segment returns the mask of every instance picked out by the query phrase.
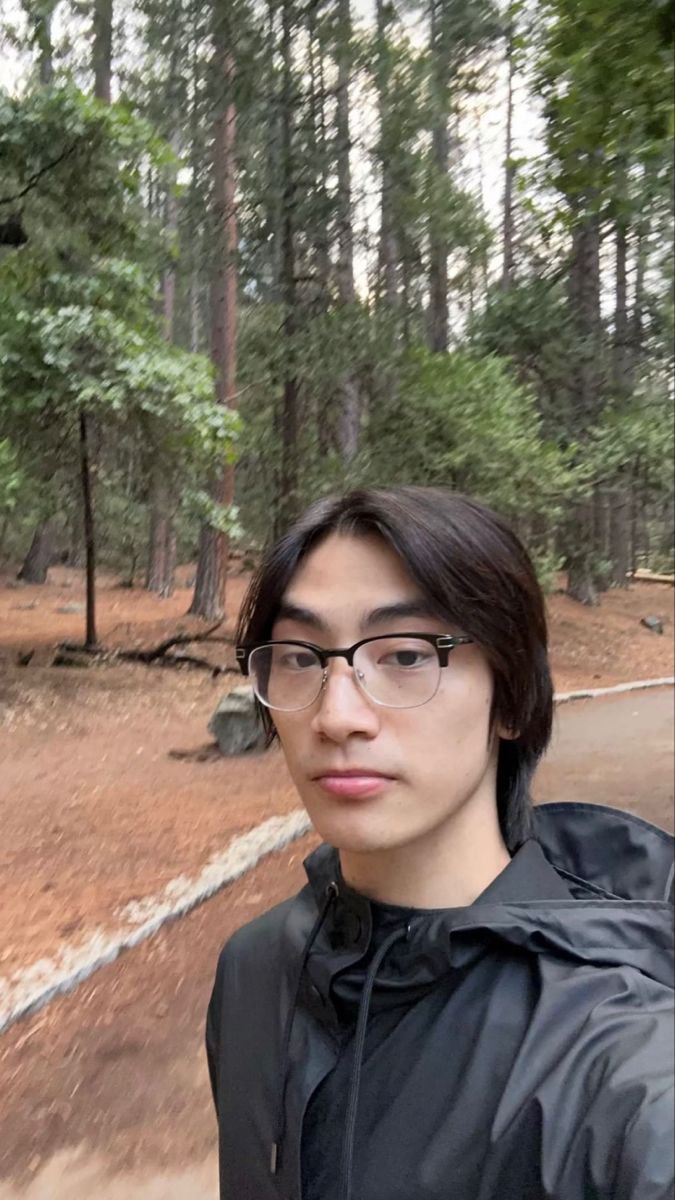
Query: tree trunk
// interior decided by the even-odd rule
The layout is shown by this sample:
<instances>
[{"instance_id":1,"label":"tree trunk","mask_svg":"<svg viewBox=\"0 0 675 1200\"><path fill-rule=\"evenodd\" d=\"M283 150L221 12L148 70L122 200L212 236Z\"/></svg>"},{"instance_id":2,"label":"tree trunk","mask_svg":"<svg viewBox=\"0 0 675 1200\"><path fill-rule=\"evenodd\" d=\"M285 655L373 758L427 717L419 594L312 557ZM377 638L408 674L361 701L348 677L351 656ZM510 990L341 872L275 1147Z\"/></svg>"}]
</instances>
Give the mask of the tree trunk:
<instances>
[{"instance_id":1,"label":"tree trunk","mask_svg":"<svg viewBox=\"0 0 675 1200\"><path fill-rule=\"evenodd\" d=\"M515 167L513 161L513 93L514 71L514 30L512 17L507 33L506 57L508 74L507 89L506 132L502 233L503 237L503 259L501 283L502 290L506 291L511 287L514 270L514 208L513 204L515 175Z\"/></svg>"},{"instance_id":2,"label":"tree trunk","mask_svg":"<svg viewBox=\"0 0 675 1200\"><path fill-rule=\"evenodd\" d=\"M281 453L280 486L274 530L277 537L289 526L297 515L299 506L297 445L298 427L298 382L293 353L293 343L297 327L295 248L295 223L296 185L293 157L292 33L293 17L291 0L284 0L282 18L282 46L283 76L281 114L282 130L282 161L281 280L284 310L284 332L286 343L286 354L281 411Z\"/></svg>"},{"instance_id":3,"label":"tree trunk","mask_svg":"<svg viewBox=\"0 0 675 1200\"><path fill-rule=\"evenodd\" d=\"M432 181L440 183L447 178L449 167L448 99L449 85L449 67L445 17L443 0L430 0L430 54L432 65L433 92L432 101L432 142L431 161ZM444 224L444 213L440 212L432 197L432 209L430 213L428 343L431 351L444 352L448 349L449 314L448 305L448 244Z\"/></svg>"},{"instance_id":4,"label":"tree trunk","mask_svg":"<svg viewBox=\"0 0 675 1200\"><path fill-rule=\"evenodd\" d=\"M338 212L338 267L337 271L339 300L343 304L352 304L355 299L354 272L354 251L352 221L350 152L351 148L350 121L350 88L352 64L352 51L351 44L352 34L350 0L338 0L337 59L338 67L336 109Z\"/></svg>"},{"instance_id":5,"label":"tree trunk","mask_svg":"<svg viewBox=\"0 0 675 1200\"><path fill-rule=\"evenodd\" d=\"M337 49L338 67L336 115L338 195L338 294L340 303L345 306L353 305L355 300L350 151L351 147L350 124L350 89L352 53L351 43L352 35L350 0L338 0L338 44ZM340 384L339 448L342 461L347 467L359 450L361 414L360 389L355 373L349 371Z\"/></svg>"},{"instance_id":6,"label":"tree trunk","mask_svg":"<svg viewBox=\"0 0 675 1200\"><path fill-rule=\"evenodd\" d=\"M587 606L598 605L598 595L593 576L593 544L594 536L593 503L591 499L576 506L573 527L568 533L566 540L567 544L566 563L568 578L567 593L570 597Z\"/></svg>"},{"instance_id":7,"label":"tree trunk","mask_svg":"<svg viewBox=\"0 0 675 1200\"><path fill-rule=\"evenodd\" d=\"M53 59L52 22L54 10L57 0L47 0L34 8L35 32L34 36L39 56L39 81L41 86L49 86L53 81Z\"/></svg>"},{"instance_id":8,"label":"tree trunk","mask_svg":"<svg viewBox=\"0 0 675 1200\"><path fill-rule=\"evenodd\" d=\"M390 159L393 148L390 143L391 136L388 125L388 112L390 77L391 73L388 44L388 26L391 19L391 5L385 0L377 0L376 8L377 64L377 82L380 143L379 153L381 170L380 230L379 234L377 292L378 302L393 310L399 306L400 250L395 218L396 207L395 184Z\"/></svg>"},{"instance_id":9,"label":"tree trunk","mask_svg":"<svg viewBox=\"0 0 675 1200\"><path fill-rule=\"evenodd\" d=\"M329 176L333 165L327 132L326 109L326 88L323 47L316 28L317 6L311 4L308 15L309 95L309 120L314 146L312 177L308 182L308 190L313 189L317 198L317 220L312 222L311 236L314 260L312 270L316 280L312 298L314 312L327 312L330 305L331 276L330 239L330 224L327 218L330 191Z\"/></svg>"},{"instance_id":10,"label":"tree trunk","mask_svg":"<svg viewBox=\"0 0 675 1200\"><path fill-rule=\"evenodd\" d=\"M214 16L214 52L221 92L214 128L214 206L216 217L215 271L211 287L211 354L216 373L216 390L219 403L232 408L236 403L237 261L236 170L236 111L234 97L235 65L231 50L232 41L226 21L216 8ZM212 620L219 620L225 612L227 570L229 553L229 536L208 524L201 529L197 573L190 613ZM223 464L211 488L212 499L220 506L228 510L234 502L235 481L233 464Z\"/></svg>"},{"instance_id":11,"label":"tree trunk","mask_svg":"<svg viewBox=\"0 0 675 1200\"><path fill-rule=\"evenodd\" d=\"M627 281L627 222L621 217L617 220L616 231L615 310L613 360L613 378L615 397L620 401L626 397L631 389L631 381ZM610 492L610 538L611 582L614 587L628 588L628 573L630 565L630 526L629 515L628 472L626 468L619 472Z\"/></svg>"},{"instance_id":12,"label":"tree trunk","mask_svg":"<svg viewBox=\"0 0 675 1200\"><path fill-rule=\"evenodd\" d=\"M627 588L629 583L628 575L631 563L630 478L627 472L623 472L617 484L610 493L610 558L612 566L611 580L612 586Z\"/></svg>"},{"instance_id":13,"label":"tree trunk","mask_svg":"<svg viewBox=\"0 0 675 1200\"><path fill-rule=\"evenodd\" d=\"M93 27L94 38L93 43L94 89L95 97L108 105L111 101L111 68L112 48L113 0L94 0Z\"/></svg>"},{"instance_id":14,"label":"tree trunk","mask_svg":"<svg viewBox=\"0 0 675 1200\"><path fill-rule=\"evenodd\" d=\"M602 401L602 327L600 309L600 224L598 215L592 213L578 218L574 228L568 294L572 324L576 334L575 359L571 375L575 433L582 441L599 413ZM596 604L598 600L593 577L594 537L593 497L579 504L569 531L567 549L568 593L583 604Z\"/></svg>"},{"instance_id":15,"label":"tree trunk","mask_svg":"<svg viewBox=\"0 0 675 1200\"><path fill-rule=\"evenodd\" d=\"M173 594L175 564L169 551L171 544L175 546L171 493L166 477L166 470L163 463L158 462L153 473L148 563L146 586L148 590L156 592L162 597L168 597ZM172 342L174 333L176 275L175 268L172 264L162 274L162 298L164 333L167 342ZM169 179L167 190L165 213L165 229L172 242L176 235L178 224L177 200ZM174 151L178 150L177 140L174 136L172 143Z\"/></svg>"},{"instance_id":16,"label":"tree trunk","mask_svg":"<svg viewBox=\"0 0 675 1200\"><path fill-rule=\"evenodd\" d=\"M96 553L94 517L89 449L88 422L86 413L82 410L79 417L80 470L82 493L82 506L86 556L86 627L85 646L96 647L97 641L95 610L96 599L95 586Z\"/></svg>"},{"instance_id":17,"label":"tree trunk","mask_svg":"<svg viewBox=\"0 0 675 1200\"><path fill-rule=\"evenodd\" d=\"M53 520L47 520L39 524L35 529L29 550L17 575L18 579L30 584L44 584L47 579L48 568L55 560L56 555L55 534L55 526Z\"/></svg>"},{"instance_id":18,"label":"tree trunk","mask_svg":"<svg viewBox=\"0 0 675 1200\"><path fill-rule=\"evenodd\" d=\"M175 544L175 535L172 518L170 497L163 475L159 472L153 477L153 485L148 546L148 562L145 585L147 590L154 592L164 598L173 594L174 584L175 559L169 552L170 547Z\"/></svg>"}]
</instances>

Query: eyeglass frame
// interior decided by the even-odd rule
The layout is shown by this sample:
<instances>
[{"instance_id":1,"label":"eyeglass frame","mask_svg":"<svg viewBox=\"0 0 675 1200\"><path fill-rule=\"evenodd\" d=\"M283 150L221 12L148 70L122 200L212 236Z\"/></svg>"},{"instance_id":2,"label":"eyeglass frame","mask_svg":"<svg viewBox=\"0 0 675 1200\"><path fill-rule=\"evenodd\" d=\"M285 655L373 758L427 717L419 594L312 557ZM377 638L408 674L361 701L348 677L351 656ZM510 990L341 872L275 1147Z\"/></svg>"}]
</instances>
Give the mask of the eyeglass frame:
<instances>
[{"instance_id":1,"label":"eyeglass frame","mask_svg":"<svg viewBox=\"0 0 675 1200\"><path fill-rule=\"evenodd\" d=\"M355 653L362 645L379 640L390 640L394 638L416 638L434 646L437 652L439 668L447 668L449 655L456 646L475 643L475 639L466 635L437 635L410 631L378 635L364 638L348 648L324 649L310 642L290 638L264 641L235 647L235 657L244 676L249 677L249 659L254 650L268 646L281 645L296 645L311 650L317 655L323 674L320 688L315 699L319 698L326 684L328 663L329 658L344 657L354 673L355 680L360 689L368 699L382 707L391 707L371 696L361 684L354 670L353 658ZM256 692L256 698L266 707L272 709L276 707L263 702ZM277 710L280 711L302 711L302 708L295 710Z\"/></svg>"}]
</instances>

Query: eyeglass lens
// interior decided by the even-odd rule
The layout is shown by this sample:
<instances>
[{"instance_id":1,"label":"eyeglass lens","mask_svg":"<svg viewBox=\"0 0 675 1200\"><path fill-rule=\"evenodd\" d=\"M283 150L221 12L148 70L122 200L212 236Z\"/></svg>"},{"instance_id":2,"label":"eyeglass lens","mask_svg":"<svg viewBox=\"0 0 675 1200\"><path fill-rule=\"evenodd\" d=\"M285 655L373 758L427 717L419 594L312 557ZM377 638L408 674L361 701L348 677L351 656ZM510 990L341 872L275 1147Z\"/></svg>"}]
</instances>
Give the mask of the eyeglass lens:
<instances>
[{"instance_id":1,"label":"eyeglass lens","mask_svg":"<svg viewBox=\"0 0 675 1200\"><path fill-rule=\"evenodd\" d=\"M399 636L366 642L355 651L353 663L355 673L364 692L375 702L390 707L412 707L428 702L437 691L440 677L440 667L435 647L426 641L412 637ZM321 693L323 672L320 660L314 651L304 646L290 642L256 647L249 657L249 672L255 693L265 706L293 712L311 705Z\"/></svg>"}]
</instances>

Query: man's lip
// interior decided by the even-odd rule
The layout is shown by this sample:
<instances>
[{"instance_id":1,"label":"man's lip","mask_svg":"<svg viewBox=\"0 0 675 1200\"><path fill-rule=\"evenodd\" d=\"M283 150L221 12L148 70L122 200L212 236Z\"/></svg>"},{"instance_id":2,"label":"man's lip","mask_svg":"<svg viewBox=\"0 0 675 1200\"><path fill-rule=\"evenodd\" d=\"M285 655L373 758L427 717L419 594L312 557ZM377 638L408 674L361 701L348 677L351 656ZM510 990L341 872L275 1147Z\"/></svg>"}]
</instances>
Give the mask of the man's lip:
<instances>
[{"instance_id":1,"label":"man's lip","mask_svg":"<svg viewBox=\"0 0 675 1200\"><path fill-rule=\"evenodd\" d=\"M346 770L325 770L314 776L314 779L337 777L347 778L352 777L371 777L394 778L392 776L380 771L366 768L357 768Z\"/></svg>"}]
</instances>

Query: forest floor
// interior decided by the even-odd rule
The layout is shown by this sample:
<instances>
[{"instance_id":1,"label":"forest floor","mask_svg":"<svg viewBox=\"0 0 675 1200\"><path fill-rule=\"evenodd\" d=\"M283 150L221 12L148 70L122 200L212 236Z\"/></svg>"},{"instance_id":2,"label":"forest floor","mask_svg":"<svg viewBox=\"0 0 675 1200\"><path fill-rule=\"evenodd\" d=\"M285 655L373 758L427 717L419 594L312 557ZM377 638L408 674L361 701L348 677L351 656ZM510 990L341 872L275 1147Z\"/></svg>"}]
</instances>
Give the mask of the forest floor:
<instances>
[{"instance_id":1,"label":"forest floor","mask_svg":"<svg viewBox=\"0 0 675 1200\"><path fill-rule=\"evenodd\" d=\"M58 568L44 587L11 587L0 577L0 977L76 942L94 927L110 928L121 905L157 892L177 875L193 875L235 835L299 804L278 751L252 758L199 760L198 750L209 741L206 725L220 695L240 681L234 674L212 679L208 672L117 663L83 669L45 666L56 641L82 638L84 612L58 613L60 607L84 604L82 574ZM203 1022L218 949L234 929L303 885L302 860L319 841L313 833L265 860L225 890L34 1015L16 1023L0 1040L0 1185L1 1200L216 1200L216 1130L203 1051ZM672 828L672 694L659 691L559 707L553 752L537 777L537 799L579 798L616 803ZM626 592L607 594L598 609L584 609L560 594L548 601L555 685L558 691L673 675L673 589L663 584L635 584ZM104 575L99 591L100 637L107 645L153 645L180 628L202 630L203 623L184 616L191 594L185 586L164 602L140 590L121 590ZM229 582L228 632L247 579L236 575ZM664 619L664 636L653 634L639 624L649 614ZM170 756L175 749L189 752L187 759ZM16 663L34 649L27 667Z\"/></svg>"},{"instance_id":2,"label":"forest floor","mask_svg":"<svg viewBox=\"0 0 675 1200\"><path fill-rule=\"evenodd\" d=\"M58 641L83 639L84 580L80 571L54 568L46 585L13 587L11 576L0 577L0 829L0 976L5 978L39 959L84 941L93 929L114 929L124 905L156 894L176 876L194 876L210 857L222 851L231 839L273 815L289 813L300 803L279 752L229 759L200 754L211 741L206 725L222 694L242 681L235 673L213 678L207 671L116 662L80 668L46 666ZM555 687L558 691L673 675L673 588L665 584L636 583L627 591L607 593L597 609L584 608L559 593L548 602ZM184 615L192 593L185 585L189 567L179 573L180 586L171 599L161 600L141 589L122 589L103 574L98 588L99 638L108 646L151 646L178 631L203 631L204 622ZM221 632L230 633L249 577L237 574L228 581L228 616ZM231 646L220 644L209 649L210 661L233 663ZM639 625L642 616L660 615L665 627L662 637ZM16 664L33 649L27 666Z\"/></svg>"}]
</instances>

